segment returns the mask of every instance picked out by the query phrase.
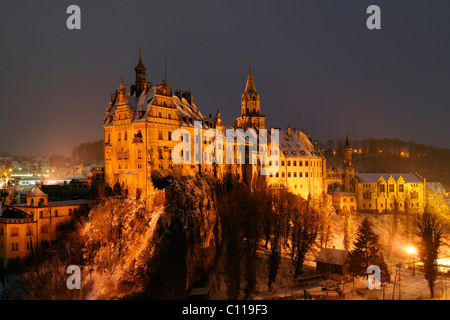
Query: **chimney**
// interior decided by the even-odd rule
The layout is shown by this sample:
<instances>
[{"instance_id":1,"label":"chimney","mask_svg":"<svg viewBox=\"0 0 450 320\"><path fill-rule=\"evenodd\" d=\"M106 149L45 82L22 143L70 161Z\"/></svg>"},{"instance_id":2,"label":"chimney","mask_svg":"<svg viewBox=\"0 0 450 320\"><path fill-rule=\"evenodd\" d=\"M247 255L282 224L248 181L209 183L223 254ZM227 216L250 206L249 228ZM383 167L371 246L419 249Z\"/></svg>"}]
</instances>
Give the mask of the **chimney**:
<instances>
[{"instance_id":1,"label":"chimney","mask_svg":"<svg viewBox=\"0 0 450 320\"><path fill-rule=\"evenodd\" d=\"M290 138L290 127L288 127L287 130L287 134Z\"/></svg>"},{"instance_id":2,"label":"chimney","mask_svg":"<svg viewBox=\"0 0 450 320\"><path fill-rule=\"evenodd\" d=\"M175 91L175 95L181 100L183 96L183 93L180 89L179 91Z\"/></svg>"},{"instance_id":3,"label":"chimney","mask_svg":"<svg viewBox=\"0 0 450 320\"><path fill-rule=\"evenodd\" d=\"M186 99L191 106L193 102L193 95L192 91L182 92L182 97Z\"/></svg>"},{"instance_id":4,"label":"chimney","mask_svg":"<svg viewBox=\"0 0 450 320\"><path fill-rule=\"evenodd\" d=\"M315 151L318 151L318 141L316 140L315 139L314 144Z\"/></svg>"}]
</instances>

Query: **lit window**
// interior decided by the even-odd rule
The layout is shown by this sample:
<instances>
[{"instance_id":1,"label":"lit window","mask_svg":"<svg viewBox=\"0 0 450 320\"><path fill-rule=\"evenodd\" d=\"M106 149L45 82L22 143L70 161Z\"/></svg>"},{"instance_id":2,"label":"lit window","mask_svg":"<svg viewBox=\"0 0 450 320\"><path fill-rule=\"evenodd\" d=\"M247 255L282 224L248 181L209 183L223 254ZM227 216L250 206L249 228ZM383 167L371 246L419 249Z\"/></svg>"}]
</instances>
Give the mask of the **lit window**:
<instances>
[{"instance_id":1,"label":"lit window","mask_svg":"<svg viewBox=\"0 0 450 320\"><path fill-rule=\"evenodd\" d=\"M11 236L19 236L19 228L17 227L12 227L11 230Z\"/></svg>"}]
</instances>

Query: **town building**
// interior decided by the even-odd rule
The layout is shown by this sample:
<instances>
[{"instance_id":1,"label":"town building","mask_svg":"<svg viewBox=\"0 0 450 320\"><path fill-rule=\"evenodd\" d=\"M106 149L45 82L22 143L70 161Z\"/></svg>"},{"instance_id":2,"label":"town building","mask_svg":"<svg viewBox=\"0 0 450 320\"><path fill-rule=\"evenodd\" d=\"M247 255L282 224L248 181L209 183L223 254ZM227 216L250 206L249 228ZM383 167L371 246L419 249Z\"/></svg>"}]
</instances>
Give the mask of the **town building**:
<instances>
[{"instance_id":1,"label":"town building","mask_svg":"<svg viewBox=\"0 0 450 320\"><path fill-rule=\"evenodd\" d=\"M28 194L26 203L22 204L4 205L0 220L0 267L6 268L13 267L22 260L29 258L40 249L48 249L52 242L61 236L64 228L75 216L85 213L88 209L89 200L80 199L78 200L56 201L52 202L48 201L48 195L42 191L38 186L33 191Z\"/></svg>"},{"instance_id":2,"label":"town building","mask_svg":"<svg viewBox=\"0 0 450 320\"><path fill-rule=\"evenodd\" d=\"M356 211L374 213L390 213L395 211L405 213L423 213L426 203L426 179L416 173L355 173L355 169L352 160L352 156L353 150L351 146L348 132L344 149L344 158L343 169L340 171L336 170L326 172L324 182L325 187L332 198L332 204L339 213L352 212Z\"/></svg>"}]
</instances>

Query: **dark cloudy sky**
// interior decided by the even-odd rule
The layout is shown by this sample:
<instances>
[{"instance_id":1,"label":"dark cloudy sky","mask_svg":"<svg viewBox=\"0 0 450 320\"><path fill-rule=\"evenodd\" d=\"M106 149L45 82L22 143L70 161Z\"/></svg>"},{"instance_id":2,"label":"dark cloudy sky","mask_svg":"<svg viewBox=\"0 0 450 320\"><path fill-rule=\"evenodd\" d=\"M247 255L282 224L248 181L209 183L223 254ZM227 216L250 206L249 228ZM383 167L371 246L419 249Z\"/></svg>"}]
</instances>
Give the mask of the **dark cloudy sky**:
<instances>
[{"instance_id":1,"label":"dark cloudy sky","mask_svg":"<svg viewBox=\"0 0 450 320\"><path fill-rule=\"evenodd\" d=\"M346 0L274 1L250 0L70 1L11 1L3 3L0 13L0 30L2 43L0 53L0 84L1 100L0 151L16 154L57 153L69 154L76 144L102 139L102 123L109 100L109 94L116 90L123 76L127 87L134 79L134 70L141 47L143 61L148 70L148 79L154 83L160 82L164 75L164 53L167 57L168 83L176 90L193 90L195 103L205 115L220 109L226 123L231 124L240 111L240 95L244 88L250 59L257 90L261 97L261 108L267 119L267 126L299 128L301 124L301 107L305 109L306 130L317 140L344 138L348 129L352 138L381 137L395 138L450 148L450 2L444 0L422 1L350 1ZM366 27L366 8L372 4L380 5L382 30L369 31ZM71 31L66 28L66 9L72 3L81 7L81 30Z\"/></svg>"}]
</instances>

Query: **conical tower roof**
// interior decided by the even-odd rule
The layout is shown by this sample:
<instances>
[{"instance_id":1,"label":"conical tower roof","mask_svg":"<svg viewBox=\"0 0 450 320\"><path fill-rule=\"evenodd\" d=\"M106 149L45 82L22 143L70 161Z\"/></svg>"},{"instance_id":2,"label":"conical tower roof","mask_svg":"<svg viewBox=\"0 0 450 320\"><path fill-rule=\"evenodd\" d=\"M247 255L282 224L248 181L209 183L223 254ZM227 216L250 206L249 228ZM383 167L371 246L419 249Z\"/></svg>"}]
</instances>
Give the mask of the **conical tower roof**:
<instances>
[{"instance_id":1,"label":"conical tower roof","mask_svg":"<svg viewBox=\"0 0 450 320\"><path fill-rule=\"evenodd\" d=\"M346 141L345 144L345 148L351 148L351 147L349 139L348 129L347 131Z\"/></svg>"},{"instance_id":2,"label":"conical tower roof","mask_svg":"<svg viewBox=\"0 0 450 320\"><path fill-rule=\"evenodd\" d=\"M47 196L47 194L43 192L40 188L36 186L32 193L29 194L29 196Z\"/></svg>"},{"instance_id":3,"label":"conical tower roof","mask_svg":"<svg viewBox=\"0 0 450 320\"><path fill-rule=\"evenodd\" d=\"M140 55L138 65L134 68L137 69L146 69L144 65L143 64L141 57L141 49L140 51Z\"/></svg>"},{"instance_id":4,"label":"conical tower roof","mask_svg":"<svg viewBox=\"0 0 450 320\"><path fill-rule=\"evenodd\" d=\"M250 65L249 68L249 72L247 82L246 84L245 93L250 92L255 92L256 94L256 90L252 75Z\"/></svg>"}]
</instances>

